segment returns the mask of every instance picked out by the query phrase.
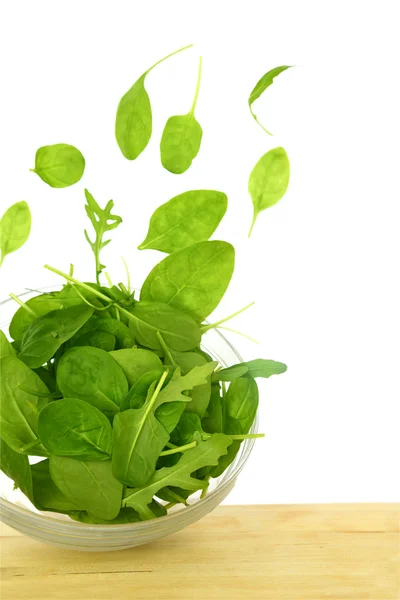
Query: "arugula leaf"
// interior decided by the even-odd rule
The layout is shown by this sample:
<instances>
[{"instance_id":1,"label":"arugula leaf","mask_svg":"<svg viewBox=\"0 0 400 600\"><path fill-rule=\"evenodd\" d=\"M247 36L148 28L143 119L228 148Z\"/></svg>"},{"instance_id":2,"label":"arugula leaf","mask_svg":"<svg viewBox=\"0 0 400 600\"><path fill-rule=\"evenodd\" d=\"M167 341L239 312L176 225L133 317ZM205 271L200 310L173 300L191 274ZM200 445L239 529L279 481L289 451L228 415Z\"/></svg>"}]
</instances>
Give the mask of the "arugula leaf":
<instances>
[{"instance_id":1,"label":"arugula leaf","mask_svg":"<svg viewBox=\"0 0 400 600\"><path fill-rule=\"evenodd\" d=\"M93 314L93 309L86 305L79 305L59 310L55 310L35 319L29 326L23 335L19 357L27 365L32 368L38 368L52 358L56 351L80 329Z\"/></svg>"},{"instance_id":2,"label":"arugula leaf","mask_svg":"<svg viewBox=\"0 0 400 600\"><path fill-rule=\"evenodd\" d=\"M114 229L122 222L122 218L111 213L114 206L113 200L109 200L105 208L102 209L87 189L85 189L86 204L85 209L95 231L95 240L92 242L86 229L84 231L85 236L95 256L96 270L96 280L99 285L99 278L101 273L105 267L100 261L100 252L105 246L109 244L111 240L102 241L105 233Z\"/></svg>"},{"instance_id":3,"label":"arugula leaf","mask_svg":"<svg viewBox=\"0 0 400 600\"><path fill-rule=\"evenodd\" d=\"M197 386L193 388L190 394L192 401L185 406L185 412L194 413L201 418L203 417L207 409L210 400L211 390L211 383L208 377L207 382L200 386ZM177 366L179 366L184 374L189 373L194 367L206 364L211 364L202 356L194 352L186 352L184 353L171 351L173 358Z\"/></svg>"},{"instance_id":4,"label":"arugula leaf","mask_svg":"<svg viewBox=\"0 0 400 600\"><path fill-rule=\"evenodd\" d=\"M27 498L33 502L33 496L32 479L28 457L17 452L13 449L0 437L0 468L6 476L13 480L16 488L20 489L24 493Z\"/></svg>"},{"instance_id":5,"label":"arugula leaf","mask_svg":"<svg viewBox=\"0 0 400 600\"><path fill-rule=\"evenodd\" d=\"M195 118L194 113L196 107L200 85L202 66L202 57L200 57L199 63L197 83L194 99L190 110L187 114L170 117L167 122L164 129L160 145L161 161L164 168L174 174L181 174L188 170L199 151L202 137L202 128Z\"/></svg>"},{"instance_id":6,"label":"arugula leaf","mask_svg":"<svg viewBox=\"0 0 400 600\"><path fill-rule=\"evenodd\" d=\"M71 145L61 143L42 147L37 150L35 160L35 168L30 170L35 173L46 183L54 188L63 188L68 187L78 182L82 177L85 167L85 160L82 154L78 149Z\"/></svg>"},{"instance_id":7,"label":"arugula leaf","mask_svg":"<svg viewBox=\"0 0 400 600\"><path fill-rule=\"evenodd\" d=\"M227 449L232 442L229 437L222 434L214 434L211 438L204 442L200 442L196 447L184 453L177 464L171 467L165 467L155 472L148 482L146 486L138 489L126 489L122 503L124 505L135 509L139 514L142 520L153 518L153 514L148 506L154 496L161 489L168 486L174 486L193 491L205 487L206 482L192 477L192 473L205 466L215 465L222 455L226 454Z\"/></svg>"},{"instance_id":8,"label":"arugula leaf","mask_svg":"<svg viewBox=\"0 0 400 600\"><path fill-rule=\"evenodd\" d=\"M200 367L195 367L185 376L178 376L170 381L166 387L162 389L167 373L166 371L156 386L154 382L150 385L146 402L143 407L136 409L129 409L114 416L113 428L114 434L112 463L114 476L127 485L139 487L145 484L155 470L158 457L169 439L169 431L165 428L162 417L160 419L159 414L163 404L168 403L178 404L190 402L191 398L181 393L205 382L207 377L215 368L215 363L208 363ZM181 415L181 410L178 414L178 421ZM174 428L177 423L172 423Z\"/></svg>"},{"instance_id":9,"label":"arugula leaf","mask_svg":"<svg viewBox=\"0 0 400 600\"><path fill-rule=\"evenodd\" d=\"M109 420L101 411L84 401L73 398L66 398L59 401L50 403L41 410L38 420L38 431L41 442L52 455L63 456L85 460L106 460L111 457L112 449L112 430Z\"/></svg>"},{"instance_id":10,"label":"arugula leaf","mask_svg":"<svg viewBox=\"0 0 400 600\"><path fill-rule=\"evenodd\" d=\"M270 85L272 85L274 78L284 71L291 67L289 66L281 66L273 69L264 74L257 83L251 93L248 102L251 114L255 120L260 126L267 134L272 135L258 120L252 109L252 105Z\"/></svg>"},{"instance_id":11,"label":"arugula leaf","mask_svg":"<svg viewBox=\"0 0 400 600\"><path fill-rule=\"evenodd\" d=\"M199 322L205 319L219 304L229 284L233 273L235 256L234 248L229 243L221 241L202 241L173 253L165 258L155 266L146 279L141 290L140 300L162 302L183 311ZM193 349L194 346L183 348L175 348L165 339L166 343L173 349L183 351Z\"/></svg>"},{"instance_id":12,"label":"arugula leaf","mask_svg":"<svg viewBox=\"0 0 400 600\"><path fill-rule=\"evenodd\" d=\"M139 78L122 98L119 103L117 111L115 127L115 134L118 145L124 157L130 160L135 160L146 147L150 139L152 131L152 111L149 97L145 88L145 80L148 74L158 65L172 56L190 47L186 46L168 55L157 62L151 67Z\"/></svg>"},{"instance_id":13,"label":"arugula leaf","mask_svg":"<svg viewBox=\"0 0 400 600\"><path fill-rule=\"evenodd\" d=\"M44 511L61 512L63 513L71 511L79 510L79 505L72 502L68 498L56 485L53 481L50 475L50 461L47 459L30 467L33 486L33 503L39 510Z\"/></svg>"},{"instance_id":14,"label":"arugula leaf","mask_svg":"<svg viewBox=\"0 0 400 600\"><path fill-rule=\"evenodd\" d=\"M1 436L8 445L17 452L44 456L48 454L38 439L38 415L40 411L49 401L49 391L40 378L19 359L13 356L6 356L0 359L0 426ZM26 392L23 388L29 389L32 393Z\"/></svg>"},{"instance_id":15,"label":"arugula leaf","mask_svg":"<svg viewBox=\"0 0 400 600\"><path fill-rule=\"evenodd\" d=\"M31 226L31 214L28 204L24 201L20 201L8 208L0 220L0 268L7 255L17 250L23 246L29 237Z\"/></svg>"},{"instance_id":16,"label":"arugula leaf","mask_svg":"<svg viewBox=\"0 0 400 600\"><path fill-rule=\"evenodd\" d=\"M250 229L249 238L258 215L262 211L274 205L282 198L286 191L289 183L290 173L290 165L288 157L285 150L281 147L277 147L264 154L255 166L250 175L248 187L250 195L252 199L254 210L253 220Z\"/></svg>"},{"instance_id":17,"label":"arugula leaf","mask_svg":"<svg viewBox=\"0 0 400 600\"><path fill-rule=\"evenodd\" d=\"M100 349L92 347L74 347L67 351L60 360L57 371L57 383L64 397L82 400L92 405L101 411L112 414L119 411L119 406L128 391L128 384L125 376L121 368L108 353Z\"/></svg>"},{"instance_id":18,"label":"arugula leaf","mask_svg":"<svg viewBox=\"0 0 400 600\"><path fill-rule=\"evenodd\" d=\"M111 461L82 461L70 458L50 456L50 475L56 485L67 498L80 508L85 510L93 516L101 519L110 520L114 519L120 513L123 485L112 475L111 466Z\"/></svg>"},{"instance_id":19,"label":"arugula leaf","mask_svg":"<svg viewBox=\"0 0 400 600\"><path fill-rule=\"evenodd\" d=\"M214 381L232 381L246 374L254 378L260 377L267 378L273 375L285 373L288 367L283 363L271 360L263 359L256 359L251 361L240 363L221 370L213 374L212 379Z\"/></svg>"},{"instance_id":20,"label":"arugula leaf","mask_svg":"<svg viewBox=\"0 0 400 600\"><path fill-rule=\"evenodd\" d=\"M151 218L148 233L145 239L138 249L153 249L168 253L174 252L198 242L208 240L217 228L227 209L227 196L222 192L211 190L193 190L178 195L162 205L155 211Z\"/></svg>"}]
</instances>

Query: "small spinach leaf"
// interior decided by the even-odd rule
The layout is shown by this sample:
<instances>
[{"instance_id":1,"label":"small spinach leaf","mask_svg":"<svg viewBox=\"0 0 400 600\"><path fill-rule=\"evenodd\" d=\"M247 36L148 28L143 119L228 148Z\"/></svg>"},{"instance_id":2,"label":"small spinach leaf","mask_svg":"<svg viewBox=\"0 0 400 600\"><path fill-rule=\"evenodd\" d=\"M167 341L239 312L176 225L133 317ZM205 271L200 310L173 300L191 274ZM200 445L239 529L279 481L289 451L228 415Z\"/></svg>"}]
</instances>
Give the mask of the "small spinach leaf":
<instances>
[{"instance_id":1,"label":"small spinach leaf","mask_svg":"<svg viewBox=\"0 0 400 600\"><path fill-rule=\"evenodd\" d=\"M288 187L290 175L290 165L288 157L285 150L281 147L277 147L264 154L255 166L250 175L248 189L253 202L254 214L249 234L249 238L258 215L262 211L276 204L284 195Z\"/></svg>"},{"instance_id":2,"label":"small spinach leaf","mask_svg":"<svg viewBox=\"0 0 400 600\"><path fill-rule=\"evenodd\" d=\"M31 228L31 215L29 207L25 201L21 201L16 203L7 209L0 220L0 267L5 257L23 246L27 240L29 236Z\"/></svg>"},{"instance_id":3,"label":"small spinach leaf","mask_svg":"<svg viewBox=\"0 0 400 600\"><path fill-rule=\"evenodd\" d=\"M111 457L112 447L112 430L109 420L101 411L84 401L73 398L66 398L59 401L50 403L41 410L38 421L38 431L40 440L51 455L62 456L84 460L106 460Z\"/></svg>"},{"instance_id":4,"label":"small spinach leaf","mask_svg":"<svg viewBox=\"0 0 400 600\"><path fill-rule=\"evenodd\" d=\"M32 368L38 368L52 358L56 351L80 329L93 314L93 309L86 305L79 305L64 309L55 310L35 319L26 330L22 339L21 350L19 357L26 364Z\"/></svg>"},{"instance_id":5,"label":"small spinach leaf","mask_svg":"<svg viewBox=\"0 0 400 600\"><path fill-rule=\"evenodd\" d=\"M178 195L159 207L154 213L150 221L149 230L146 238L139 247L139 249L156 249L167 253L171 253L201 241L208 240L217 228L227 209L227 196L222 192L211 190L192 190Z\"/></svg>"},{"instance_id":6,"label":"small spinach leaf","mask_svg":"<svg viewBox=\"0 0 400 600\"><path fill-rule=\"evenodd\" d=\"M25 495L29 499L33 502L33 493L31 472L28 457L19 453L14 450L0 437L0 468L6 476L13 480L16 488L20 489Z\"/></svg>"},{"instance_id":7,"label":"small spinach leaf","mask_svg":"<svg viewBox=\"0 0 400 600\"><path fill-rule=\"evenodd\" d=\"M60 360L57 371L57 383L64 397L80 399L107 413L114 413L118 411L120 403L128 391L128 384L125 376L121 368L108 353L100 349L92 347L74 347L67 351Z\"/></svg>"},{"instance_id":8,"label":"small spinach leaf","mask_svg":"<svg viewBox=\"0 0 400 600\"><path fill-rule=\"evenodd\" d=\"M121 412L129 409L134 409L141 408L145 403L150 385L158 380L161 374L159 370L155 370L144 373L135 383L121 402L120 410Z\"/></svg>"},{"instance_id":9,"label":"small spinach leaf","mask_svg":"<svg viewBox=\"0 0 400 600\"><path fill-rule=\"evenodd\" d=\"M111 466L111 461L84 461L63 457L50 456L50 475L57 487L75 504L97 518L108 520L114 519L120 513L123 485L112 475Z\"/></svg>"},{"instance_id":10,"label":"small spinach leaf","mask_svg":"<svg viewBox=\"0 0 400 600\"><path fill-rule=\"evenodd\" d=\"M109 317L93 317L81 328L71 341L72 345L86 345L81 342L81 338L85 337L89 334L102 332L112 335L119 348L131 348L134 344L134 339L132 334L128 327L120 321ZM95 344L86 344L90 346Z\"/></svg>"},{"instance_id":11,"label":"small spinach leaf","mask_svg":"<svg viewBox=\"0 0 400 600\"><path fill-rule=\"evenodd\" d=\"M194 115L199 92L202 67L202 59L200 56L196 89L194 99L189 113L170 117L167 122L164 129L160 145L161 161L165 169L175 174L181 174L188 170L199 151L202 137L202 129Z\"/></svg>"},{"instance_id":12,"label":"small spinach leaf","mask_svg":"<svg viewBox=\"0 0 400 600\"><path fill-rule=\"evenodd\" d=\"M160 377L163 371L163 367L160 359L152 351L135 348L130 348L114 351L110 353L113 358L122 369L128 381L130 387L137 383L142 376L150 371L156 372L156 378Z\"/></svg>"},{"instance_id":13,"label":"small spinach leaf","mask_svg":"<svg viewBox=\"0 0 400 600\"><path fill-rule=\"evenodd\" d=\"M39 443L37 432L38 413L50 401L45 396L49 394L48 389L39 377L21 361L13 356L6 356L0 359L0 407L0 425L1 437L14 451L43 456L48 454L44 447ZM24 391L21 386L38 393L39 397Z\"/></svg>"},{"instance_id":14,"label":"small spinach leaf","mask_svg":"<svg viewBox=\"0 0 400 600\"><path fill-rule=\"evenodd\" d=\"M191 46L187 46L172 53L160 60L151 67L137 80L120 101L117 111L115 127L115 134L118 145L124 157L130 160L135 160L146 147L150 139L152 131L152 113L150 101L148 94L145 88L145 80L147 75L160 63L177 53Z\"/></svg>"},{"instance_id":15,"label":"small spinach leaf","mask_svg":"<svg viewBox=\"0 0 400 600\"><path fill-rule=\"evenodd\" d=\"M252 107L253 102L258 99L261 95L273 82L274 78L284 71L291 67L289 66L281 66L273 69L264 74L257 83L251 93L248 102L251 114L255 120L266 133L272 135L258 120L257 116L254 113Z\"/></svg>"},{"instance_id":16,"label":"small spinach leaf","mask_svg":"<svg viewBox=\"0 0 400 600\"><path fill-rule=\"evenodd\" d=\"M50 475L50 468L49 458L30 467L33 485L33 495L35 507L42 511L63 512L78 510L80 507L63 494L53 481Z\"/></svg>"},{"instance_id":17,"label":"small spinach leaf","mask_svg":"<svg viewBox=\"0 0 400 600\"><path fill-rule=\"evenodd\" d=\"M141 300L162 302L185 312L197 321L202 321L216 308L223 296L230 282L234 270L235 252L233 246L227 242L219 241L202 241L173 253L165 258L155 266L146 279L141 290ZM193 349L194 346L183 348L175 348L165 339L166 343L173 349L183 351Z\"/></svg>"},{"instance_id":18,"label":"small spinach leaf","mask_svg":"<svg viewBox=\"0 0 400 600\"><path fill-rule=\"evenodd\" d=\"M42 147L37 150L35 160L35 168L30 170L35 173L46 183L54 188L64 188L72 185L78 182L81 178L83 174L85 166L85 160L82 154L78 149L71 145L61 143Z\"/></svg>"}]
</instances>

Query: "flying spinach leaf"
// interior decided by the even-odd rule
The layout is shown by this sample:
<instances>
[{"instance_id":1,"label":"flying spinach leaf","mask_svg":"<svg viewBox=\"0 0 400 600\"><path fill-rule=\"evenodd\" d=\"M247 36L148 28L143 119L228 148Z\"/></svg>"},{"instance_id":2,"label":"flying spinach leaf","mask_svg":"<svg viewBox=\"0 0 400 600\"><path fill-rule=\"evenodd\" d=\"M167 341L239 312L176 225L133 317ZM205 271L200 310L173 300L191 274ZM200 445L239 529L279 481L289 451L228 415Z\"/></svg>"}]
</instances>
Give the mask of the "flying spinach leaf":
<instances>
[{"instance_id":1,"label":"flying spinach leaf","mask_svg":"<svg viewBox=\"0 0 400 600\"><path fill-rule=\"evenodd\" d=\"M97 518L108 520L114 519L120 513L123 485L112 475L111 466L111 461L81 461L69 458L50 456L50 475L57 487L75 504Z\"/></svg>"},{"instance_id":2,"label":"flying spinach leaf","mask_svg":"<svg viewBox=\"0 0 400 600\"><path fill-rule=\"evenodd\" d=\"M281 66L273 69L269 71L261 77L252 91L249 97L248 103L249 105L250 111L254 119L267 134L272 135L258 120L257 116L253 113L252 105L270 85L272 85L274 78L284 71L291 67L289 66Z\"/></svg>"},{"instance_id":3,"label":"flying spinach leaf","mask_svg":"<svg viewBox=\"0 0 400 600\"><path fill-rule=\"evenodd\" d=\"M271 360L263 359L256 359L251 361L240 363L216 372L212 376L213 381L232 381L246 374L251 377L255 378L259 377L266 378L276 374L281 374L287 371L287 366L283 363Z\"/></svg>"},{"instance_id":4,"label":"flying spinach leaf","mask_svg":"<svg viewBox=\"0 0 400 600\"><path fill-rule=\"evenodd\" d=\"M161 390L166 374L160 380L156 388L155 382L150 385L146 402L143 407L136 409L130 409L115 415L113 426L114 436L112 464L114 476L124 483L133 487L139 487L145 484L155 471L157 460L162 450L169 439L169 433L159 416L163 404L170 403L177 404L190 402L190 398L182 393L206 382L208 376L215 367L215 363L206 363L208 364L192 369L186 376L179 376L172 380L165 388ZM183 412L179 411L178 420ZM176 427L176 422L171 425Z\"/></svg>"},{"instance_id":5,"label":"flying spinach leaf","mask_svg":"<svg viewBox=\"0 0 400 600\"><path fill-rule=\"evenodd\" d=\"M140 300L162 302L186 313L199 322L206 318L217 306L222 298L229 284L233 273L235 257L235 252L232 245L223 241L203 241L176 252L168 256L155 266L146 279L141 290ZM183 348L174 348L165 337L166 344L173 349L182 351L191 350L194 346Z\"/></svg>"},{"instance_id":6,"label":"flying spinach leaf","mask_svg":"<svg viewBox=\"0 0 400 600\"><path fill-rule=\"evenodd\" d=\"M121 402L128 392L128 384L125 376L121 368L108 353L100 349L92 347L73 347L64 354L60 361L57 371L57 383L64 397L75 398L82 400L102 411L111 414L117 412Z\"/></svg>"},{"instance_id":7,"label":"flying spinach leaf","mask_svg":"<svg viewBox=\"0 0 400 600\"><path fill-rule=\"evenodd\" d=\"M164 129L160 145L161 161L164 168L174 174L181 174L188 170L199 151L203 132L201 127L194 115L198 97L200 86L202 66L202 57L200 57L199 64L197 81L194 99L190 110L187 114L169 117Z\"/></svg>"},{"instance_id":8,"label":"flying spinach leaf","mask_svg":"<svg viewBox=\"0 0 400 600\"><path fill-rule=\"evenodd\" d=\"M77 511L81 508L66 497L53 481L50 475L50 467L49 458L30 467L33 486L33 501L37 509L44 511L61 512Z\"/></svg>"},{"instance_id":9,"label":"flying spinach leaf","mask_svg":"<svg viewBox=\"0 0 400 600\"><path fill-rule=\"evenodd\" d=\"M19 453L14 450L0 437L0 468L6 476L13 480L16 488L20 489L25 495L29 499L33 502L33 497L32 480L30 467L28 457Z\"/></svg>"},{"instance_id":10,"label":"flying spinach leaf","mask_svg":"<svg viewBox=\"0 0 400 600\"><path fill-rule=\"evenodd\" d=\"M128 506L134 508L139 514L142 520L153 518L153 514L148 505L160 489L170 486L174 486L193 491L205 487L206 482L195 479L192 475L195 471L205 466L216 465L221 456L225 454L231 442L230 438L222 434L214 434L210 439L204 442L200 442L196 447L184 453L177 464L171 467L166 467L156 471L150 479L145 487L137 489L126 489L123 500L123 506Z\"/></svg>"},{"instance_id":11,"label":"flying spinach leaf","mask_svg":"<svg viewBox=\"0 0 400 600\"><path fill-rule=\"evenodd\" d=\"M54 188L63 188L68 187L78 182L82 177L85 167L85 160L82 154L78 149L71 145L65 144L53 144L55 145L43 146L37 150L35 160L35 168L30 170L35 173L46 183Z\"/></svg>"},{"instance_id":12,"label":"flying spinach leaf","mask_svg":"<svg viewBox=\"0 0 400 600\"><path fill-rule=\"evenodd\" d=\"M156 350L162 350L159 338L157 334L160 333L168 346L173 350L182 351L190 350L199 345L201 336L200 329L196 322L187 314L165 303L159 302L141 300L131 309L127 313L130 319L133 332L135 339L143 346Z\"/></svg>"},{"instance_id":13,"label":"flying spinach leaf","mask_svg":"<svg viewBox=\"0 0 400 600\"><path fill-rule=\"evenodd\" d=\"M80 329L93 314L93 309L86 305L78 305L68 308L59 310L55 310L35 319L26 330L22 339L21 350L19 357L25 364L32 368L38 368L52 358L56 351Z\"/></svg>"},{"instance_id":14,"label":"flying spinach leaf","mask_svg":"<svg viewBox=\"0 0 400 600\"><path fill-rule=\"evenodd\" d=\"M211 383L209 378L206 383L200 386L194 387L190 393L192 401L185 406L185 412L194 413L201 418L203 417L207 409L210 400L211 390ZM188 374L194 367L208 364L206 359L202 356L194 352L188 352L184 353L178 352L172 352L172 355L177 366L179 366L184 375Z\"/></svg>"},{"instance_id":15,"label":"flying spinach leaf","mask_svg":"<svg viewBox=\"0 0 400 600\"><path fill-rule=\"evenodd\" d=\"M153 249L168 253L174 252L198 242L208 240L217 228L227 209L227 196L222 192L211 190L193 190L178 195L162 205L155 211L151 218L148 233L144 241L138 249Z\"/></svg>"},{"instance_id":16,"label":"flying spinach leaf","mask_svg":"<svg viewBox=\"0 0 400 600\"><path fill-rule=\"evenodd\" d=\"M0 330L0 359L5 356L16 356L16 352L15 350L3 332L3 331Z\"/></svg>"},{"instance_id":17,"label":"flying spinach leaf","mask_svg":"<svg viewBox=\"0 0 400 600\"><path fill-rule=\"evenodd\" d=\"M168 55L157 62L151 67L139 78L122 98L119 103L116 116L115 131L116 139L123 156L129 160L135 160L146 147L150 139L152 131L152 113L150 101L148 94L145 88L145 80L148 74L159 64L175 54L184 50L192 46L187 46Z\"/></svg>"},{"instance_id":18,"label":"flying spinach leaf","mask_svg":"<svg viewBox=\"0 0 400 600\"><path fill-rule=\"evenodd\" d=\"M37 430L38 415L40 411L50 400L44 396L49 395L47 387L37 375L15 356L6 356L0 359L0 426L1 436L8 445L17 452L42 456L46 456L48 453L38 440ZM24 391L21 386L38 393L39 396Z\"/></svg>"},{"instance_id":19,"label":"flying spinach leaf","mask_svg":"<svg viewBox=\"0 0 400 600\"><path fill-rule=\"evenodd\" d=\"M73 398L66 398L59 401L50 403L42 409L39 415L38 424L39 439L51 455L62 456L84 460L106 460L111 457L112 449L112 429L109 421L103 413L93 406L84 401Z\"/></svg>"},{"instance_id":20,"label":"flying spinach leaf","mask_svg":"<svg viewBox=\"0 0 400 600\"><path fill-rule=\"evenodd\" d=\"M24 201L20 201L8 208L0 220L0 267L5 257L23 246L27 240L29 236L31 228L31 214L28 204Z\"/></svg>"},{"instance_id":21,"label":"flying spinach leaf","mask_svg":"<svg viewBox=\"0 0 400 600\"><path fill-rule=\"evenodd\" d=\"M152 351L135 348L130 348L115 351L110 353L113 358L122 369L128 381L130 387L137 383L142 376L150 371L157 373L156 378L160 377L163 371L163 367L160 359Z\"/></svg>"},{"instance_id":22,"label":"flying spinach leaf","mask_svg":"<svg viewBox=\"0 0 400 600\"><path fill-rule=\"evenodd\" d=\"M103 241L103 237L105 233L114 229L122 222L122 218L111 213L114 206L113 200L109 200L105 208L102 209L87 189L85 189L86 202L85 209L95 232L95 240L92 242L86 229L84 231L85 236L95 256L96 280L99 285L99 278L102 271L105 267L100 261L100 253L103 248L109 244L111 240L107 240Z\"/></svg>"},{"instance_id":23,"label":"flying spinach leaf","mask_svg":"<svg viewBox=\"0 0 400 600\"><path fill-rule=\"evenodd\" d=\"M249 238L259 213L277 203L284 195L288 187L290 175L290 165L288 157L285 150L281 147L277 147L264 154L255 166L250 175L248 189L253 202L254 214L249 234Z\"/></svg>"}]
</instances>

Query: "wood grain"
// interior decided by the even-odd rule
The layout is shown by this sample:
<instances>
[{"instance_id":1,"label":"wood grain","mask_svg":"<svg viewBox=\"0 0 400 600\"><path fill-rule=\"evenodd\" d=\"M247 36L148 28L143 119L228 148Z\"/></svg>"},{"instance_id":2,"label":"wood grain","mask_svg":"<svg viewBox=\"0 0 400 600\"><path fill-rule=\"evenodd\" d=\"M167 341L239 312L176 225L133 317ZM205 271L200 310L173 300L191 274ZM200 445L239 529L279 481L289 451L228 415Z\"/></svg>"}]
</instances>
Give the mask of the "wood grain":
<instances>
[{"instance_id":1,"label":"wood grain","mask_svg":"<svg viewBox=\"0 0 400 600\"><path fill-rule=\"evenodd\" d=\"M119 552L96 554L70 551L43 545L21 535L4 525L1 530L1 600L235 600L239 599L266 600L400 600L399 533L400 505L386 504L364 505L258 506L225 506L219 508L203 520L172 536L149 545Z\"/></svg>"}]
</instances>

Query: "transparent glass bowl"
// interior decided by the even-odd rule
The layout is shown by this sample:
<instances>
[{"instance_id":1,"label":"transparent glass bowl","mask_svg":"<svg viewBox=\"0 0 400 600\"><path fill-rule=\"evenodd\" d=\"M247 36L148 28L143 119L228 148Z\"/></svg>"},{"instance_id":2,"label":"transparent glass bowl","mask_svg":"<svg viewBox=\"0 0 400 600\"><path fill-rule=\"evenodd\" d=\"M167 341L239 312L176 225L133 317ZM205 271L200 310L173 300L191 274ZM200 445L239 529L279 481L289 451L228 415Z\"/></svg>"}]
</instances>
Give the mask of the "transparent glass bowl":
<instances>
[{"instance_id":1,"label":"transparent glass bowl","mask_svg":"<svg viewBox=\"0 0 400 600\"><path fill-rule=\"evenodd\" d=\"M200 491L189 498L189 506L178 505L172 508L167 516L138 523L115 525L90 525L72 521L68 516L57 513L38 511L20 491L13 489L13 482L0 471L0 515L3 522L22 533L42 542L69 549L97 552L125 549L148 543L169 535L197 521L212 511L225 499L232 489L251 452L255 439L250 439L243 442L234 461L221 477L212 480L206 498L200 499ZM211 330L203 336L202 348L223 366L229 366L243 360L235 348L216 330ZM18 307L14 301L6 300L0 304L0 329L7 333L12 316ZM25 301L39 293L30 291L19 295ZM257 416L250 433L257 433L258 419ZM37 290L41 292L60 289L58 286ZM43 460L32 458L32 462Z\"/></svg>"}]
</instances>

